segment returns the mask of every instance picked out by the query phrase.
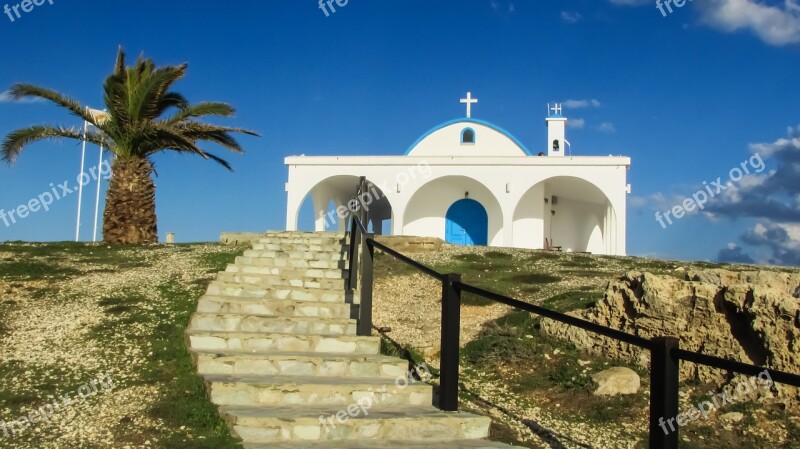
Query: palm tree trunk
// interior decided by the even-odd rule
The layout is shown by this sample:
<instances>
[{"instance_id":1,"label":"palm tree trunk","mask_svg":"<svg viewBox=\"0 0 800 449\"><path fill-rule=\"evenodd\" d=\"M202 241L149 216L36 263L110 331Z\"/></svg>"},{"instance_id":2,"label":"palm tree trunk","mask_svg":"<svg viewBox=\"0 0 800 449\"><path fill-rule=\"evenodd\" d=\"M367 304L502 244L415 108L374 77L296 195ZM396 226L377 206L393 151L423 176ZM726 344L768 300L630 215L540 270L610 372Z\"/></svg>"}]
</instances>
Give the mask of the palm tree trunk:
<instances>
[{"instance_id":1,"label":"palm tree trunk","mask_svg":"<svg viewBox=\"0 0 800 449\"><path fill-rule=\"evenodd\" d=\"M139 158L116 158L112 166L113 175L109 182L109 187L106 197L103 224L103 234L104 242L111 244L152 244L158 242L157 225L155 206L155 185L151 177L153 166L147 159Z\"/></svg>"}]
</instances>

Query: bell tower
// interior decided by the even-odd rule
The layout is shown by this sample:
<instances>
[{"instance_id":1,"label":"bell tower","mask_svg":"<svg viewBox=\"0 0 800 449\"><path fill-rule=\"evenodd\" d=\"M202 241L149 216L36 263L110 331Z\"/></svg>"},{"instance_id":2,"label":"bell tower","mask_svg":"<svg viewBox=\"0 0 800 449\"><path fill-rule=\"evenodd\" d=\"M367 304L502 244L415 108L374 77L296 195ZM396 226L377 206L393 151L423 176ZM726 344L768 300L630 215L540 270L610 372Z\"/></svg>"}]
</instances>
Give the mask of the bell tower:
<instances>
[{"instance_id":1,"label":"bell tower","mask_svg":"<svg viewBox=\"0 0 800 449\"><path fill-rule=\"evenodd\" d=\"M566 139L565 134L567 119L562 114L562 105L559 103L555 103L552 108L548 103L548 116L546 120L548 131L547 156L565 156L565 151Z\"/></svg>"}]
</instances>

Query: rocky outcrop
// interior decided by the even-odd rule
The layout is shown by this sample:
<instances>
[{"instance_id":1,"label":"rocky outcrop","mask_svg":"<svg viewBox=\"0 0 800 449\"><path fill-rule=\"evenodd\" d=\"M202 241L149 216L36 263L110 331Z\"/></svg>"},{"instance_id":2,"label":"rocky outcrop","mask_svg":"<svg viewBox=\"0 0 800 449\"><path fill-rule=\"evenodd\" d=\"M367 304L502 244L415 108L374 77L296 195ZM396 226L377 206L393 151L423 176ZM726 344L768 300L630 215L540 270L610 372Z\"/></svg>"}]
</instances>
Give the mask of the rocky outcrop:
<instances>
[{"instance_id":1,"label":"rocky outcrop","mask_svg":"<svg viewBox=\"0 0 800 449\"><path fill-rule=\"evenodd\" d=\"M783 273L762 271L738 272L723 270L706 270L685 272L678 277L632 272L609 282L605 296L595 307L573 314L581 318L645 338L660 336L678 336L681 348L789 372L800 373L800 301L795 296L800 286L800 273ZM643 367L649 367L649 352L546 319L541 323L544 334L571 341L580 348L589 352L635 363ZM734 379L719 370L684 362L681 366L681 378L724 385ZM797 389L780 388L780 396L799 398Z\"/></svg>"}]
</instances>

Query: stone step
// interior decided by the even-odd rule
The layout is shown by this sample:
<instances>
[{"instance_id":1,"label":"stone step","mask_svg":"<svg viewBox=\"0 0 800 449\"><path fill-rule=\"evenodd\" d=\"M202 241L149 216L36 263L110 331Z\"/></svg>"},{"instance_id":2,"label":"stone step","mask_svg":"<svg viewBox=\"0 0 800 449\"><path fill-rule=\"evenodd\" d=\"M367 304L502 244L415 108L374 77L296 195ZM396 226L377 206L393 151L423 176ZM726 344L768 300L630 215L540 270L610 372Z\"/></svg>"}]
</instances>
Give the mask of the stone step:
<instances>
[{"instance_id":1,"label":"stone step","mask_svg":"<svg viewBox=\"0 0 800 449\"><path fill-rule=\"evenodd\" d=\"M439 411L431 406L408 406L386 407L363 400L342 410L335 407L286 407L264 408L242 407L222 407L220 411L222 416L238 436L247 442L272 443L295 441L339 443L345 440L369 441L396 440L433 442L447 440L487 438L489 433L490 419L467 413L447 413Z\"/></svg>"},{"instance_id":2,"label":"stone step","mask_svg":"<svg viewBox=\"0 0 800 449\"><path fill-rule=\"evenodd\" d=\"M304 237L322 237L337 238L342 239L347 235L343 232L315 231L279 231L271 230L263 234L264 236L271 237L284 237L288 236L293 237L297 236Z\"/></svg>"},{"instance_id":3,"label":"stone step","mask_svg":"<svg viewBox=\"0 0 800 449\"><path fill-rule=\"evenodd\" d=\"M319 334L324 335L356 335L356 320L342 319L333 319L309 317L264 317L236 314L226 314L204 313L197 312L193 314L188 328L191 331L212 331L277 333L307 335Z\"/></svg>"},{"instance_id":4,"label":"stone step","mask_svg":"<svg viewBox=\"0 0 800 449\"><path fill-rule=\"evenodd\" d=\"M223 406L265 406L269 407L299 405L338 406L346 407L374 394L383 406L406 405L432 405L432 387L422 382L407 385L403 388L395 386L393 379L379 378L327 377L315 376L226 376L206 375L206 386L211 399L215 404Z\"/></svg>"},{"instance_id":5,"label":"stone step","mask_svg":"<svg viewBox=\"0 0 800 449\"><path fill-rule=\"evenodd\" d=\"M270 298L258 299L224 296L205 295L199 299L197 312L204 313L243 314L256 316L275 317L313 317L346 319L357 318L356 311L352 305L342 302L317 302L286 299L274 299Z\"/></svg>"},{"instance_id":6,"label":"stone step","mask_svg":"<svg viewBox=\"0 0 800 449\"><path fill-rule=\"evenodd\" d=\"M219 351L231 350L304 352L309 351L331 353L375 355L380 353L380 337L376 336L363 337L359 336L303 335L272 333L268 334L256 333L211 331L186 331L187 345L194 350Z\"/></svg>"},{"instance_id":7,"label":"stone step","mask_svg":"<svg viewBox=\"0 0 800 449\"><path fill-rule=\"evenodd\" d=\"M272 244L280 243L313 245L343 245L349 243L344 238L328 236L317 236L313 235L309 236L299 235L288 235L272 236L268 235L258 239L255 243Z\"/></svg>"},{"instance_id":8,"label":"stone step","mask_svg":"<svg viewBox=\"0 0 800 449\"><path fill-rule=\"evenodd\" d=\"M229 264L225 271L229 273L251 274L255 274L277 276L287 279L344 279L347 271L342 269L318 268L277 267L252 266L233 264Z\"/></svg>"},{"instance_id":9,"label":"stone step","mask_svg":"<svg viewBox=\"0 0 800 449\"><path fill-rule=\"evenodd\" d=\"M330 270L340 270L348 267L348 263L343 260L335 260L331 259L321 260L309 260L298 258L275 257L271 258L261 257L257 257L237 256L235 260L235 265L240 266L265 267L292 268L301 268L308 269L312 268Z\"/></svg>"},{"instance_id":10,"label":"stone step","mask_svg":"<svg viewBox=\"0 0 800 449\"><path fill-rule=\"evenodd\" d=\"M244 257L259 258L280 258L289 259L312 260L346 260L348 256L348 251L334 251L319 252L311 251L295 251L273 250L245 250Z\"/></svg>"},{"instance_id":11,"label":"stone step","mask_svg":"<svg viewBox=\"0 0 800 449\"><path fill-rule=\"evenodd\" d=\"M267 231L264 235L267 237L294 237L317 238L336 238L343 239L347 235L343 232L329 232L323 231L319 232L315 231Z\"/></svg>"},{"instance_id":12,"label":"stone step","mask_svg":"<svg viewBox=\"0 0 800 449\"><path fill-rule=\"evenodd\" d=\"M259 299L283 299L297 301L305 301L334 303L351 302L352 296L341 287L333 289L293 287L288 285L284 286L269 285L261 286L254 284L216 281L211 282L207 290L207 295Z\"/></svg>"},{"instance_id":13,"label":"stone step","mask_svg":"<svg viewBox=\"0 0 800 449\"><path fill-rule=\"evenodd\" d=\"M244 443L243 448L248 449L512 449L519 446L512 446L502 443L483 440L451 440L418 442L397 440L387 440L379 441L323 441L319 442L309 441L293 441L269 443Z\"/></svg>"},{"instance_id":14,"label":"stone step","mask_svg":"<svg viewBox=\"0 0 800 449\"><path fill-rule=\"evenodd\" d=\"M406 379L409 374L408 361L398 358L378 355L302 352L276 352L262 351L258 352L240 351L195 351L192 355L200 375L227 375L240 376L263 375L286 376L348 376L352 378L366 377L371 378L384 378L384 383L393 383L397 378Z\"/></svg>"},{"instance_id":15,"label":"stone step","mask_svg":"<svg viewBox=\"0 0 800 449\"><path fill-rule=\"evenodd\" d=\"M301 252L322 253L342 253L346 251L348 247L341 243L332 242L330 243L306 243L294 241L280 241L276 240L271 242L267 241L263 242L259 241L253 243L251 249L257 251Z\"/></svg>"},{"instance_id":16,"label":"stone step","mask_svg":"<svg viewBox=\"0 0 800 449\"><path fill-rule=\"evenodd\" d=\"M345 282L344 278L333 279L301 276L291 277L285 277L278 275L269 275L249 273L226 272L218 272L216 279L219 281L230 284L251 285L264 288L271 287L294 287L312 290L318 289L327 290L337 290L344 291Z\"/></svg>"}]
</instances>

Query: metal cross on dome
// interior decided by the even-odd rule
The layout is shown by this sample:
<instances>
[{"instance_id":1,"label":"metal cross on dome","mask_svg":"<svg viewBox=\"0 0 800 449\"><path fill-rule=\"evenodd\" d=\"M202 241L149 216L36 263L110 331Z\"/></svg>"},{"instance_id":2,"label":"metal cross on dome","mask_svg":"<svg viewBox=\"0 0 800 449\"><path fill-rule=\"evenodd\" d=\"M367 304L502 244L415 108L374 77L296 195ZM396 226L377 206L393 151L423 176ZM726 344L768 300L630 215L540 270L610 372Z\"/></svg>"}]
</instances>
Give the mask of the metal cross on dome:
<instances>
[{"instance_id":1,"label":"metal cross on dome","mask_svg":"<svg viewBox=\"0 0 800 449\"><path fill-rule=\"evenodd\" d=\"M478 99L473 99L470 91L467 94L467 98L465 99L461 99L460 102L467 105L467 113L466 117L471 119L471 113L472 105L478 103Z\"/></svg>"}]
</instances>

